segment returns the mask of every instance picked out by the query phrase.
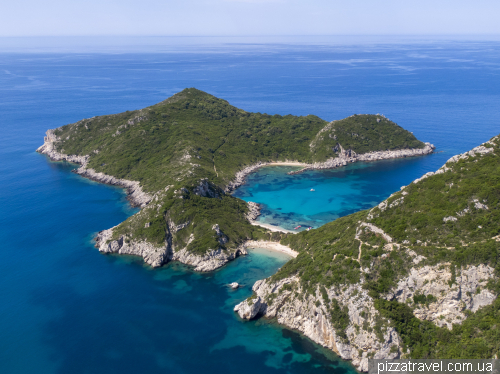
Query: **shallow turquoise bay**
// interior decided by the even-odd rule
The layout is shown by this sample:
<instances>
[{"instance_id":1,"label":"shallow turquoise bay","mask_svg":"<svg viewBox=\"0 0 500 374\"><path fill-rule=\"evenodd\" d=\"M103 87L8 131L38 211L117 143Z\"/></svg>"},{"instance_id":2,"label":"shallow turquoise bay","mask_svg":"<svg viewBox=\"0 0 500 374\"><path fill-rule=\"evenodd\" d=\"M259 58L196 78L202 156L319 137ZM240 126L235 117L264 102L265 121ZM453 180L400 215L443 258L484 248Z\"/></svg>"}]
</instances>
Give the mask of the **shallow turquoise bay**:
<instances>
[{"instance_id":1,"label":"shallow turquoise bay","mask_svg":"<svg viewBox=\"0 0 500 374\"><path fill-rule=\"evenodd\" d=\"M310 171L288 176L288 172L300 169L296 167L280 166L269 166L263 167L247 177L246 183L235 191L233 195L247 201L257 202L262 205L261 215L257 221L263 223L299 232L311 227L316 228L343 216L362 210L371 208L405 185L422 175L421 170L428 164L435 161L438 155L364 163L354 163L344 167L332 170Z\"/></svg>"}]
</instances>

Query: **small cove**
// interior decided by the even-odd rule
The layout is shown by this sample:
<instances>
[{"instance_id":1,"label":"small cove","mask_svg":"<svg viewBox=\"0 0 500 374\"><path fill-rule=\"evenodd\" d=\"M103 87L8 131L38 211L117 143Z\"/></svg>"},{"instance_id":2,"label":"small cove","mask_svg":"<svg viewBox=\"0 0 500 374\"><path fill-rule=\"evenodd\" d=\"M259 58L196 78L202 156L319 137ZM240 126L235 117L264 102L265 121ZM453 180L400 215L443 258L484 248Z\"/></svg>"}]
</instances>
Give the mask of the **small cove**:
<instances>
[{"instance_id":1,"label":"small cove","mask_svg":"<svg viewBox=\"0 0 500 374\"><path fill-rule=\"evenodd\" d=\"M423 166L441 156L438 154L404 159L385 160L367 163L363 162L356 163L340 168L327 170L309 171L289 176L288 172L301 169L300 167L282 166L264 166L246 177L246 183L238 188L232 195L244 200L259 203L262 207L261 214L257 222L299 232L304 230L308 227L317 228L340 217L375 206L399 189L422 175ZM300 224L301 228L294 230Z\"/></svg>"}]
</instances>

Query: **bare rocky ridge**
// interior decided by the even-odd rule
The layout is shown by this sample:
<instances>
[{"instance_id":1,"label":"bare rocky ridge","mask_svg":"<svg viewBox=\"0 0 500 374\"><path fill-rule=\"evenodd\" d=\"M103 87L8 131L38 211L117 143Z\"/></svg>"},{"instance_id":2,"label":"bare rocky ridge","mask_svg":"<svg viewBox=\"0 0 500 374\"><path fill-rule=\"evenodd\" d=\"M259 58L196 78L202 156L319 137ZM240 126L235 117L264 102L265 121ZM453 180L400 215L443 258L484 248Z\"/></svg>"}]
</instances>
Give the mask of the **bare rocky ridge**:
<instances>
[{"instance_id":1,"label":"bare rocky ridge","mask_svg":"<svg viewBox=\"0 0 500 374\"><path fill-rule=\"evenodd\" d=\"M450 285L452 277L449 266L447 263L434 266L426 266L419 268L412 268L409 276L399 281L395 290L384 297L389 300L396 300L403 303L412 302L415 295L432 295L435 301L428 305L416 306L414 313L417 318L431 321L441 327L446 325L450 330L453 324L461 324L466 318L465 310L475 312L481 307L492 304L496 298L495 294L486 288L488 281L494 277L494 268L485 265L471 266L460 270L455 281Z\"/></svg>"}]
</instances>

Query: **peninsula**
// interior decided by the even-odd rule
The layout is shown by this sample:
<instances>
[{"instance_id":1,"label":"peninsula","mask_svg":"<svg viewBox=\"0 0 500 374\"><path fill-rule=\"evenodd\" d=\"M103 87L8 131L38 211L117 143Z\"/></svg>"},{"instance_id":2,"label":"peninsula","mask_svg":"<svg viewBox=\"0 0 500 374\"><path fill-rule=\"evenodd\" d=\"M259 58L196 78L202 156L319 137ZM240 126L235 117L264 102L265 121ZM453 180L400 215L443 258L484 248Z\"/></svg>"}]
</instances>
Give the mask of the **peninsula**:
<instances>
[{"instance_id":1,"label":"peninsula","mask_svg":"<svg viewBox=\"0 0 500 374\"><path fill-rule=\"evenodd\" d=\"M306 169L320 169L338 167L354 162L425 155L433 152L434 146L417 140L414 135L381 115L354 115L342 120L327 122L315 116L272 115L247 112L232 106L228 102L190 87L155 105L139 110L88 118L47 132L44 143L37 151L47 155L54 161L67 161L81 164L75 172L82 176L96 181L126 188L132 205L141 207L140 211L117 226L100 232L95 239L100 252L138 255L154 268L173 260L194 266L196 271L211 271L244 253L249 242L262 241L279 242L286 234L273 231L252 224L258 215L258 207L231 196L230 192L243 183L246 175L265 165L294 162Z\"/></svg>"},{"instance_id":2,"label":"peninsula","mask_svg":"<svg viewBox=\"0 0 500 374\"><path fill-rule=\"evenodd\" d=\"M285 264L274 276L254 283L252 296L235 307L241 318L250 319L265 315L292 329L297 329L316 342L331 349L363 371L368 371L368 358L436 358L485 359L498 358L500 351L500 218L500 135L466 153L452 157L438 171L428 173L404 187L374 208L337 219L317 229L283 237L280 242L298 252L298 256Z\"/></svg>"}]
</instances>

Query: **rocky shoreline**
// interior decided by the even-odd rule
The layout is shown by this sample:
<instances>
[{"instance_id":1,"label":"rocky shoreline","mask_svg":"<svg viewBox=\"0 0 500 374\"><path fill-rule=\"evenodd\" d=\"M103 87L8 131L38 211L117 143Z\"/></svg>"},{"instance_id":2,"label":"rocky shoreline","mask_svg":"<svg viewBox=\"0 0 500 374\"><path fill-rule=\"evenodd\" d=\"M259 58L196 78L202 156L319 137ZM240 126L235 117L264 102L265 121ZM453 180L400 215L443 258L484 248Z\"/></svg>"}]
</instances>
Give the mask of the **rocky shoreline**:
<instances>
[{"instance_id":1,"label":"rocky shoreline","mask_svg":"<svg viewBox=\"0 0 500 374\"><path fill-rule=\"evenodd\" d=\"M75 173L97 182L125 188L127 192L127 196L132 206L144 208L151 200L153 196L143 191L139 182L116 178L115 177L98 172L91 168L87 168L90 156L66 155L55 150L55 143L59 141L58 137L54 133L54 129L48 129L44 138L44 144L36 150L39 153L47 155L52 161L65 161L79 164L81 165L78 169L74 170Z\"/></svg>"},{"instance_id":2,"label":"rocky shoreline","mask_svg":"<svg viewBox=\"0 0 500 374\"><path fill-rule=\"evenodd\" d=\"M363 287L362 282L344 287L334 287L326 290L330 299L335 299L342 306L346 307L349 318L349 325L346 331L347 339L340 337L334 327L323 296L318 288L315 294L303 297L299 277L289 277L274 283L267 279L257 281L252 288L254 295L234 307L240 318L247 320L262 316L268 318L277 318L278 323L299 331L317 343L337 353L342 359L351 360L353 365L360 371L368 371L368 358L381 359L392 359L401 357L401 340L395 329L389 325L375 308L373 299ZM450 285L451 273L449 268L443 270L441 265L413 268L409 276L400 280L394 290L383 297L387 300L395 300L405 302L416 294L433 295L436 301L431 304L416 309L415 314L418 319L431 321L438 326L445 326L451 329L453 324L460 324L467 318L466 311L474 312L482 307L493 303L497 296L486 287L489 280L494 278L494 269L484 265L465 267L457 278L457 283ZM382 333L376 333L376 325L382 321Z\"/></svg>"},{"instance_id":3,"label":"rocky shoreline","mask_svg":"<svg viewBox=\"0 0 500 374\"><path fill-rule=\"evenodd\" d=\"M426 142L424 148L418 149L406 149L391 151L378 151L361 154L357 154L351 150L344 150L340 145L340 152L337 158L330 158L328 161L309 164L296 161L272 162L258 162L248 166L236 173L234 180L228 183L225 189L225 193L230 193L240 186L244 184L247 176L262 167L267 166L278 166L282 165L295 166L303 166L303 168L297 171L293 171L288 173L290 175L298 174L310 170L320 170L336 168L360 161L373 161L411 157L427 155L433 153L435 148L433 144Z\"/></svg>"},{"instance_id":4,"label":"rocky shoreline","mask_svg":"<svg viewBox=\"0 0 500 374\"><path fill-rule=\"evenodd\" d=\"M95 236L95 246L102 253L111 253L131 255L142 257L145 263L153 267L159 267L171 261L178 261L187 265L193 266L195 271L205 272L216 270L241 255L247 255L245 242L233 251L224 250L220 248L212 250L203 255L199 255L188 252L186 248L175 250L167 240L166 245L157 245L144 241L139 241L123 236L116 240L112 240L114 227L100 232ZM59 152L55 149L55 145L59 140L53 129L49 129L44 138L44 144L35 151L46 155L53 161L65 161L75 163L81 166L73 172L79 175L97 182L125 188L127 192L127 197L132 206L144 208L152 201L153 197L142 190L139 182L117 178L98 172L91 168L87 168L90 156L67 155ZM249 210L246 218L250 221L255 220L260 214L260 207L257 203L248 202ZM179 228L174 224L170 223L173 231Z\"/></svg>"},{"instance_id":5,"label":"rocky shoreline","mask_svg":"<svg viewBox=\"0 0 500 374\"><path fill-rule=\"evenodd\" d=\"M256 163L248 166L237 172L233 181L229 182L224 191L227 193L234 191L235 189L244 184L247 176L262 167L267 166L302 166L307 167L309 164L296 161L272 162L262 162L260 161Z\"/></svg>"},{"instance_id":6,"label":"rocky shoreline","mask_svg":"<svg viewBox=\"0 0 500 374\"><path fill-rule=\"evenodd\" d=\"M327 289L329 299L336 299L342 305L347 306L350 324L346 332L346 337L339 335L332 324L330 314L325 304L325 299L319 290L314 294L303 298L299 277L289 277L273 283L266 279L258 281L252 287L255 295L235 306L234 310L243 319L249 320L260 315L269 318L276 318L279 323L289 328L299 331L315 342L333 351L345 360L351 360L353 365L360 371L368 371L368 358L379 359L383 358L392 359L400 357L399 347L400 339L394 327L389 327L381 334L377 334L373 329L376 320L380 318L372 300L367 291L359 283L342 289Z\"/></svg>"},{"instance_id":7,"label":"rocky shoreline","mask_svg":"<svg viewBox=\"0 0 500 374\"><path fill-rule=\"evenodd\" d=\"M258 246L257 242L247 241L233 251L228 251L221 248L212 250L203 255L189 253L186 248L176 250L167 244L158 246L145 241L138 241L123 236L116 240L112 240L113 228L98 233L95 239L97 248L103 253L112 253L134 255L142 257L146 263L153 267L159 267L170 261L177 261L193 266L195 271L214 271L240 255L247 254L246 247L251 246ZM80 156L63 154L57 151L55 145L60 139L55 135L54 130L50 129L46 133L43 145L38 148L37 152L47 155L52 161L67 161L81 165L74 172L86 178L102 183L125 188L127 192L127 197L132 206L144 208L152 201L153 197L142 190L140 182L116 178L87 167L90 159L89 155ZM225 192L230 192L244 183L246 176L264 166L279 165L300 166L304 168L297 172L312 169L322 169L336 167L358 160L373 160L402 157L431 153L434 147L427 142L424 150L409 150L390 152L374 152L357 156L352 152L347 153L343 149L339 158L330 160L324 163L308 164L295 161L273 162L259 162L236 173L235 180L226 185ZM245 217L253 224L259 225L255 221L260 214L260 205L253 202L248 202L249 211ZM284 249L277 249L294 257L298 254L288 248Z\"/></svg>"},{"instance_id":8,"label":"rocky shoreline","mask_svg":"<svg viewBox=\"0 0 500 374\"><path fill-rule=\"evenodd\" d=\"M124 236L113 241L113 228L98 233L95 239L96 243L95 245L101 253L110 254L122 254L139 256L143 258L144 262L154 268L162 266L171 261L177 261L194 267L194 271L205 272L213 271L223 266L241 255L245 255L248 253L244 245L239 246L233 251L224 250L220 248L210 251L203 255L199 255L188 252L186 248L177 250L171 245L171 241L168 238L165 245L156 245L143 241L137 241Z\"/></svg>"},{"instance_id":9,"label":"rocky shoreline","mask_svg":"<svg viewBox=\"0 0 500 374\"><path fill-rule=\"evenodd\" d=\"M330 169L348 165L350 163L362 161L366 162L400 158L412 157L426 155L433 153L435 146L430 143L426 142L424 148L418 149L406 149L390 151L378 151L361 154L357 154L351 150L345 150L340 146L340 151L339 156L335 158L331 158L325 162L310 164L302 169L297 171L293 171L288 173L290 175L298 174L310 170L317 170Z\"/></svg>"}]
</instances>

